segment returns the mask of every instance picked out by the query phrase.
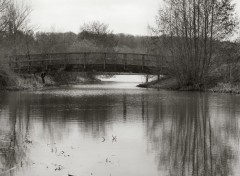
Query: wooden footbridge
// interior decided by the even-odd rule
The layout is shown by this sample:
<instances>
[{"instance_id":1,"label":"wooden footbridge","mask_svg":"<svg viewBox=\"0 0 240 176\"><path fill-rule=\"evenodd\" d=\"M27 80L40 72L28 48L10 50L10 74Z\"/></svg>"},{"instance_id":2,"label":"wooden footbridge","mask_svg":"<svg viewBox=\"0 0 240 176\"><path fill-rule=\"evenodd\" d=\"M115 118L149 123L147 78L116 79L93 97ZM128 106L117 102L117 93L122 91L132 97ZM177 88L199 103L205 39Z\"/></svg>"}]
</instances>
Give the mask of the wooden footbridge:
<instances>
[{"instance_id":1,"label":"wooden footbridge","mask_svg":"<svg viewBox=\"0 0 240 176\"><path fill-rule=\"evenodd\" d=\"M44 72L46 73L58 71L59 69L71 72L97 72L101 74L105 72L118 73L125 73L158 74L167 74L167 66L166 68L167 57L158 55L147 54L127 53L122 53L90 52L79 52L77 53L55 53L39 54L17 55L10 57L10 65L11 69L18 73L31 73Z\"/></svg>"}]
</instances>

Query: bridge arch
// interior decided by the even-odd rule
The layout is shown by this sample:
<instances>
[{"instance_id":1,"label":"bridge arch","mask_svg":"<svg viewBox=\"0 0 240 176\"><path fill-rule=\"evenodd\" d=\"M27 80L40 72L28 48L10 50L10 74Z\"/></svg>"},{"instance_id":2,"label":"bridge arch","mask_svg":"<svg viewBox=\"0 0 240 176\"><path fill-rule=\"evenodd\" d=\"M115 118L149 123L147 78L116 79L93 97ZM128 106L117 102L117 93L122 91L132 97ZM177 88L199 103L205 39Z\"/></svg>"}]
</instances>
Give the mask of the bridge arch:
<instances>
[{"instance_id":1,"label":"bridge arch","mask_svg":"<svg viewBox=\"0 0 240 176\"><path fill-rule=\"evenodd\" d=\"M114 52L110 53L104 52L79 52L75 53L52 53L40 54L20 55L10 56L10 65L11 69L18 73L33 73L45 71L49 72L53 72L63 68L65 71L74 72L98 72L125 73L158 74L166 74L166 57L158 55L151 54L133 53L118 53Z\"/></svg>"}]
</instances>

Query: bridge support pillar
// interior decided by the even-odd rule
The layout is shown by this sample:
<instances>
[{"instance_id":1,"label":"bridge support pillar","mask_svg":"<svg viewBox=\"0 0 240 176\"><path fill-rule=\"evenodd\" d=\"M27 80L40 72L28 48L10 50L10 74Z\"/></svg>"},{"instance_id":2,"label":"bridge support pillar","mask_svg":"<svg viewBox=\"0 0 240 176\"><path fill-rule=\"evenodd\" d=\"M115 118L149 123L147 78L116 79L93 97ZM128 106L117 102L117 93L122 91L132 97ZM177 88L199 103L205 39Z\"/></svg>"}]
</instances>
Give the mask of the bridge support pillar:
<instances>
[{"instance_id":1,"label":"bridge support pillar","mask_svg":"<svg viewBox=\"0 0 240 176\"><path fill-rule=\"evenodd\" d=\"M157 77L158 75L157 80L160 81L160 74L158 72L158 74Z\"/></svg>"},{"instance_id":2,"label":"bridge support pillar","mask_svg":"<svg viewBox=\"0 0 240 176\"><path fill-rule=\"evenodd\" d=\"M149 80L149 75L147 73L146 78L146 84L148 84Z\"/></svg>"}]
</instances>

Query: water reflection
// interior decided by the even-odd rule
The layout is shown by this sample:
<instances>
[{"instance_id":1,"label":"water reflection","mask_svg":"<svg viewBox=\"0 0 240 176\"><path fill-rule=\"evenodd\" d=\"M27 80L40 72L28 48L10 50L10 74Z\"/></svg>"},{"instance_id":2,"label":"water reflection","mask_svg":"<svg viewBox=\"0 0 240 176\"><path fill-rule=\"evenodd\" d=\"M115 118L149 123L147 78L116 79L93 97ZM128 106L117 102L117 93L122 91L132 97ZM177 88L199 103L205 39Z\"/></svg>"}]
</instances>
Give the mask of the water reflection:
<instances>
[{"instance_id":1,"label":"water reflection","mask_svg":"<svg viewBox=\"0 0 240 176\"><path fill-rule=\"evenodd\" d=\"M161 175L178 176L192 175L197 176L237 175L239 160L238 154L239 150L239 110L240 103L238 97L220 94L170 92L150 90L113 88L99 85L95 87L92 85L84 88L79 87L48 90L37 92L1 92L0 109L1 136L0 165L3 175L23 176L30 175L65 175L69 174L80 175L113 175L120 176L124 175L151 176Z\"/></svg>"},{"instance_id":2,"label":"water reflection","mask_svg":"<svg viewBox=\"0 0 240 176\"><path fill-rule=\"evenodd\" d=\"M233 168L234 163L238 162L238 152L234 148L238 142L239 127L238 126L238 119L235 115L237 109L231 108L230 112L226 111L225 106L223 106L216 108L210 105L218 100L210 101L213 95L206 96L206 94L198 93L194 93L194 96L189 96L186 98L177 98L172 102L155 102L155 109L154 118L147 121L149 131L148 136L151 140L152 149L157 152L158 167L160 170L165 169L169 173L166 175L202 175L206 176L227 175L234 175ZM233 100L225 102L231 104ZM170 106L171 110L166 109ZM216 112L220 109L222 112ZM231 112L235 112L233 116Z\"/></svg>"},{"instance_id":3,"label":"water reflection","mask_svg":"<svg viewBox=\"0 0 240 176\"><path fill-rule=\"evenodd\" d=\"M27 145L32 142L28 139L28 135L29 117L30 119L29 113L30 109L29 106L25 106L25 109L23 110L18 106L18 97L14 96L10 96L7 98L4 96L0 96L2 97L1 102L1 115L0 122L1 126L0 153L0 160L1 172L6 175L10 174L11 175L13 171L17 169L17 167L22 167L24 161L25 162L26 157L26 153L28 149ZM8 103L12 106L7 106Z\"/></svg>"}]
</instances>

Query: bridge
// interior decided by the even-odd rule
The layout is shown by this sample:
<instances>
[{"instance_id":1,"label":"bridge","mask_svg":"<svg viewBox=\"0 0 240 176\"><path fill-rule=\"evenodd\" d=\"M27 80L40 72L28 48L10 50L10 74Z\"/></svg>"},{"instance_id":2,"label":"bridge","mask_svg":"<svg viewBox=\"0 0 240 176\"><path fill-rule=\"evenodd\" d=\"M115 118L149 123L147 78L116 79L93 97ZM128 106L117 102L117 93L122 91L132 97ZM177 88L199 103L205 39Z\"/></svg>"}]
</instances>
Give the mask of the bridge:
<instances>
[{"instance_id":1,"label":"bridge","mask_svg":"<svg viewBox=\"0 0 240 176\"><path fill-rule=\"evenodd\" d=\"M79 52L77 53L56 53L36 54L18 55L10 56L9 61L10 68L17 73L31 73L44 72L48 73L57 71L60 69L70 72L89 72L104 73L108 72L115 73L119 73L152 74L167 74L167 70L166 63L168 59L164 56L149 54L127 53L119 53L111 52L113 53L99 52Z\"/></svg>"}]
</instances>

